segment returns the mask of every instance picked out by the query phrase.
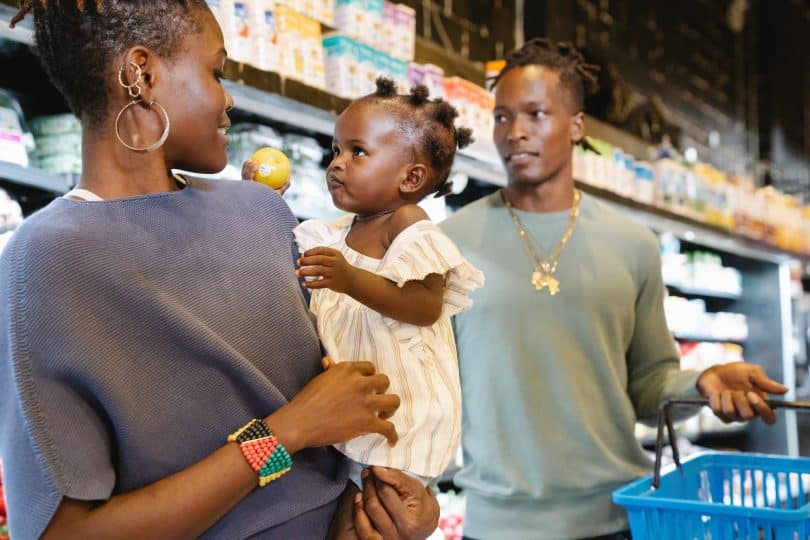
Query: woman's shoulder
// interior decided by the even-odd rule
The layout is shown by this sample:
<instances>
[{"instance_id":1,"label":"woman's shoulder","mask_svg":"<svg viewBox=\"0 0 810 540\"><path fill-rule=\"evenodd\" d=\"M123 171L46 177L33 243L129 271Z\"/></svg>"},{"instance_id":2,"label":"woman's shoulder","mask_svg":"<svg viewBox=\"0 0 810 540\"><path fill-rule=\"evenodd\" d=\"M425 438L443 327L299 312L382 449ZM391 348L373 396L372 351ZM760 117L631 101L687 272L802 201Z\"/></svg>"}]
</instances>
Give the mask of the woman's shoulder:
<instances>
[{"instance_id":1,"label":"woman's shoulder","mask_svg":"<svg viewBox=\"0 0 810 540\"><path fill-rule=\"evenodd\" d=\"M13 235L6 247L8 249L22 244L44 250L57 247L67 237L87 227L80 227L84 224L80 215L71 208L71 202L60 198L53 201L48 205L27 217Z\"/></svg>"}]
</instances>

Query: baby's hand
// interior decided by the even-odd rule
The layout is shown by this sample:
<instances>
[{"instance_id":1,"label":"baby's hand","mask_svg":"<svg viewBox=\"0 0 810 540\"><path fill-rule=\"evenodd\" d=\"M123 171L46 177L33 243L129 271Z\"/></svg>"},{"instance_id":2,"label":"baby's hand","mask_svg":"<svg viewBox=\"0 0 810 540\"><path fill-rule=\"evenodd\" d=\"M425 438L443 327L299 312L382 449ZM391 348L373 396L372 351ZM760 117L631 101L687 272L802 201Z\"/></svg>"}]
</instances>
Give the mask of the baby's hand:
<instances>
[{"instance_id":1,"label":"baby's hand","mask_svg":"<svg viewBox=\"0 0 810 540\"><path fill-rule=\"evenodd\" d=\"M296 272L296 276L305 278L304 285L310 289L317 289L328 288L340 293L350 293L356 273L354 267L348 263L340 252L331 248L320 246L306 251L298 261L299 268Z\"/></svg>"},{"instance_id":2,"label":"baby's hand","mask_svg":"<svg viewBox=\"0 0 810 540\"><path fill-rule=\"evenodd\" d=\"M241 172L241 176L243 180L248 180L253 181L255 175L258 170L259 165L256 161L250 160L246 160L243 164ZM280 195L282 195L290 188L290 180L288 179L286 183L279 188L274 190Z\"/></svg>"}]
</instances>

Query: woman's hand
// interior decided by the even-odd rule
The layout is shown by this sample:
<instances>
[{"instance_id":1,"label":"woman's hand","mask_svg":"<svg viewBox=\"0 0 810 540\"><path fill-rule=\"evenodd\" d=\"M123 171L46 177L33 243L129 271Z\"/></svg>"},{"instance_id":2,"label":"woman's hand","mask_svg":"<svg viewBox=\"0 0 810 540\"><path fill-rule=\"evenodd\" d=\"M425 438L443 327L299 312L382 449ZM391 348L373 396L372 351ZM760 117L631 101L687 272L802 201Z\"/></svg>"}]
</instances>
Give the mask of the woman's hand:
<instances>
[{"instance_id":1,"label":"woman's hand","mask_svg":"<svg viewBox=\"0 0 810 540\"><path fill-rule=\"evenodd\" d=\"M253 181L254 176L258 170L259 164L252 160L248 160L243 163L241 172L241 176L243 180L248 180ZM274 190L279 194L283 196L285 192L289 189L290 185L290 180L288 179L286 183L279 188Z\"/></svg>"},{"instance_id":2,"label":"woman's hand","mask_svg":"<svg viewBox=\"0 0 810 540\"><path fill-rule=\"evenodd\" d=\"M424 487L420 481L398 470L375 466L363 471L363 492L355 495L354 518L355 533L360 540L423 540L432 534L438 526L440 511L437 499L431 489Z\"/></svg>"},{"instance_id":3,"label":"woman's hand","mask_svg":"<svg viewBox=\"0 0 810 540\"><path fill-rule=\"evenodd\" d=\"M398 437L393 423L387 420L399 407L400 401L398 396L384 393L390 384L387 375L375 373L375 367L369 362L345 362L335 363L326 358L325 363L326 371L313 379L286 405L267 418L266 422L291 454L303 448L325 446L346 441L362 435L378 433L386 437L392 446L397 442Z\"/></svg>"}]
</instances>

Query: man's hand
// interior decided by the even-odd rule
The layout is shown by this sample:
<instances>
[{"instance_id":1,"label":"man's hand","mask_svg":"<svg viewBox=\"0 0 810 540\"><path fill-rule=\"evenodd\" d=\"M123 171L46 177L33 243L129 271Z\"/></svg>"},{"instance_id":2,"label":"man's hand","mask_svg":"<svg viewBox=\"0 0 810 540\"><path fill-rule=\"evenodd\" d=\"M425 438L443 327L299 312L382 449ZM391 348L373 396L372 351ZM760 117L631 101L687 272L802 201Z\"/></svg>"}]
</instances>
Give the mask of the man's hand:
<instances>
[{"instance_id":1,"label":"man's hand","mask_svg":"<svg viewBox=\"0 0 810 540\"><path fill-rule=\"evenodd\" d=\"M743 362L736 362L727 364L713 366L702 373L698 379L696 386L702 396L708 398L713 412L725 422L740 421L747 421L759 416L768 424L773 424L776 420L774 412L766 403L767 394L783 394L789 391L787 387L769 378L760 366Z\"/></svg>"},{"instance_id":2,"label":"man's hand","mask_svg":"<svg viewBox=\"0 0 810 540\"><path fill-rule=\"evenodd\" d=\"M305 278L304 285L310 289L317 289L328 288L341 293L349 294L358 269L347 262L341 252L331 248L320 246L306 251L298 261L299 268L296 272L296 276Z\"/></svg>"},{"instance_id":3,"label":"man's hand","mask_svg":"<svg viewBox=\"0 0 810 540\"><path fill-rule=\"evenodd\" d=\"M423 540L432 534L438 526L440 509L435 494L418 480L398 470L374 466L363 471L363 493L355 495L354 516L355 532L360 540Z\"/></svg>"}]
</instances>

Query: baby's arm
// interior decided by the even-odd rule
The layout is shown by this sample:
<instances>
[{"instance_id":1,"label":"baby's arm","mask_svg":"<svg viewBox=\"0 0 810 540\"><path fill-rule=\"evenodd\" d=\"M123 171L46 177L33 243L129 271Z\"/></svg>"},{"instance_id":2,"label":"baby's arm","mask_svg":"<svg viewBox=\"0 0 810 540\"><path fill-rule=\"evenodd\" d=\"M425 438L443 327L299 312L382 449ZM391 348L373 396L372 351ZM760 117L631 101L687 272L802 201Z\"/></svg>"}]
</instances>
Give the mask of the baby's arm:
<instances>
[{"instance_id":1,"label":"baby's arm","mask_svg":"<svg viewBox=\"0 0 810 540\"><path fill-rule=\"evenodd\" d=\"M350 295L356 300L387 317L403 322L421 326L430 326L438 320L442 311L444 291L444 276L437 274L430 274L425 279L408 281L401 287L392 281L383 277L350 265L339 251L325 247L316 247L305 252L303 257L298 261L300 268L297 272L298 277L320 276L320 279L305 282L305 286L310 289L327 288ZM395 238L400 231L426 216L420 207L417 211L400 209L391 217L391 239Z\"/></svg>"}]
</instances>

